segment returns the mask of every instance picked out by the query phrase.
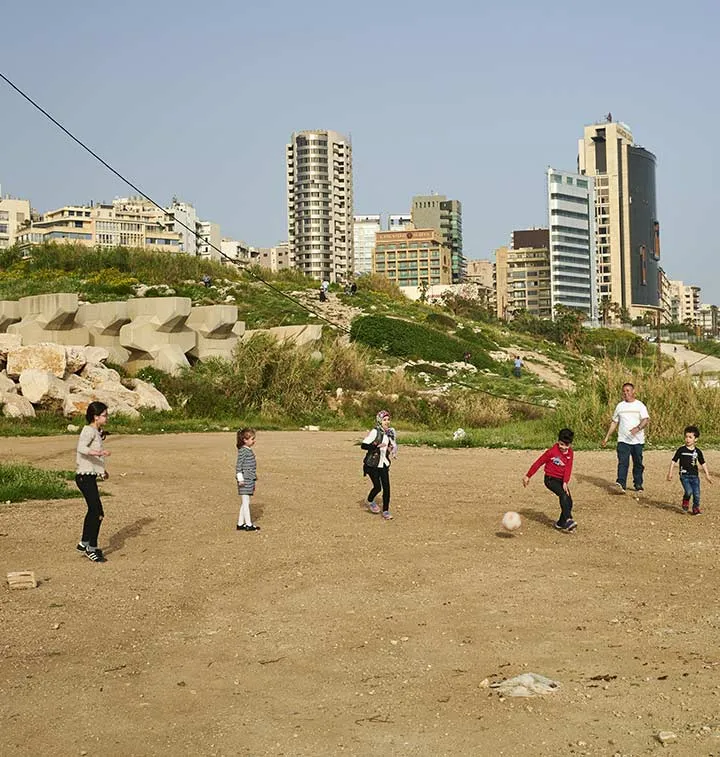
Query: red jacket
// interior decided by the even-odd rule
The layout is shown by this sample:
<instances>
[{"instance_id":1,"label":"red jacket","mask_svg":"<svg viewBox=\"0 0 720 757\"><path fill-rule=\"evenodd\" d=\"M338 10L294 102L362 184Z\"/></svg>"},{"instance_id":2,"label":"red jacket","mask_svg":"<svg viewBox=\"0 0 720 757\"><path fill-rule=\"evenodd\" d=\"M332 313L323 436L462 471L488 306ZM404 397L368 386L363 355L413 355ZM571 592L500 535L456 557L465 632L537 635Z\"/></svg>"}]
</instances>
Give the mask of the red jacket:
<instances>
[{"instance_id":1,"label":"red jacket","mask_svg":"<svg viewBox=\"0 0 720 757\"><path fill-rule=\"evenodd\" d=\"M553 447L543 453L531 466L526 475L530 478L534 475L543 464L545 465L544 473L548 476L560 479L565 483L569 482L572 471L574 455L572 447L563 452L556 443Z\"/></svg>"}]
</instances>

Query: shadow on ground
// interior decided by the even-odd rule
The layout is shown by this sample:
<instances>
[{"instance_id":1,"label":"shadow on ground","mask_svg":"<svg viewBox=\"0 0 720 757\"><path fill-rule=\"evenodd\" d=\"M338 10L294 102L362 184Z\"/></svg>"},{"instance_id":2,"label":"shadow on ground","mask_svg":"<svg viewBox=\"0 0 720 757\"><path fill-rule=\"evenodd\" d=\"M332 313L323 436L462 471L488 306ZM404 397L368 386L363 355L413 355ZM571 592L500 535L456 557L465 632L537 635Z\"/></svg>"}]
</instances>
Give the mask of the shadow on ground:
<instances>
[{"instance_id":1,"label":"shadow on ground","mask_svg":"<svg viewBox=\"0 0 720 757\"><path fill-rule=\"evenodd\" d=\"M107 548L103 550L106 556L123 548L127 540L133 538L140 536L143 529L150 524L154 522L155 518L143 517L117 531L110 537Z\"/></svg>"}]
</instances>

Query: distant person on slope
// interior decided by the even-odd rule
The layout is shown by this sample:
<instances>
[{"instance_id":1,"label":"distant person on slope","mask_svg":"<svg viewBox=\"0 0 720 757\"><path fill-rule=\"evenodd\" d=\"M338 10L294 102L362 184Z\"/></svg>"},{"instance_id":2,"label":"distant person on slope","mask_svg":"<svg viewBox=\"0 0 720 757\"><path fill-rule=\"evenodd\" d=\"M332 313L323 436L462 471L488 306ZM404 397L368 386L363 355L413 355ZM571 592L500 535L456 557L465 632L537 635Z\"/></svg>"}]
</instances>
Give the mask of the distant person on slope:
<instances>
[{"instance_id":1,"label":"distant person on slope","mask_svg":"<svg viewBox=\"0 0 720 757\"><path fill-rule=\"evenodd\" d=\"M630 458L633 462L633 482L635 491L643 491L643 452L645 440L645 429L650 421L649 415L646 405L635 397L635 389L633 383L627 382L622 387L622 401L616 405L613 415L612 420L602 444L604 448L617 428L617 445L616 449L618 462L616 485L624 493L626 489Z\"/></svg>"}]
</instances>

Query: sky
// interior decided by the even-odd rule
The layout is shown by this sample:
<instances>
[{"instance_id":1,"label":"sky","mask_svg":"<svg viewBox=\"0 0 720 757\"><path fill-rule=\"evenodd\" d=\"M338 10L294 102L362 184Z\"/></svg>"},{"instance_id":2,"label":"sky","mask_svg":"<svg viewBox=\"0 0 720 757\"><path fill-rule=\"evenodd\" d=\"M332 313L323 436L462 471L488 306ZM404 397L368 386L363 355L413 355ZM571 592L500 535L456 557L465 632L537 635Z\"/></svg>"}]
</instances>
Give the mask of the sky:
<instances>
[{"instance_id":1,"label":"sky","mask_svg":"<svg viewBox=\"0 0 720 757\"><path fill-rule=\"evenodd\" d=\"M706 231L720 206L718 151L708 136L720 119L717 74L720 69L720 4L715 0L604 2L513 0L456 0L452 3L400 0L366 0L362 3L219 0L154 0L104 4L84 1L12 3L0 11L0 71L149 196L166 206L174 196L194 204L202 218L220 223L222 235L267 247L286 238L285 145L294 131L331 128L353 138L355 214L408 213L412 195L436 192L462 201L465 256L490 259L495 248L508 243L513 229L547 225L545 167L574 170L584 125L603 120L607 113L630 126L636 142L656 154L658 211L661 229L661 264L671 278L702 286L701 301L720 305L720 242ZM30 199L41 213L71 203L106 202L133 192L0 80L0 185L3 193Z\"/></svg>"}]
</instances>

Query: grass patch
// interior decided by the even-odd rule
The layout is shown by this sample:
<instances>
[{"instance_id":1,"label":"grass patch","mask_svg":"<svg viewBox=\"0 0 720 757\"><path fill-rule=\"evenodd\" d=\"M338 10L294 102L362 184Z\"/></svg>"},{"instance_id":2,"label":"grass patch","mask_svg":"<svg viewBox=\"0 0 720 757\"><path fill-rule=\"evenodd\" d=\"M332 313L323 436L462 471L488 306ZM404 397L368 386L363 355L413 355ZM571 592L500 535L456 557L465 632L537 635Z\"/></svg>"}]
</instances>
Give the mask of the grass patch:
<instances>
[{"instance_id":1,"label":"grass patch","mask_svg":"<svg viewBox=\"0 0 720 757\"><path fill-rule=\"evenodd\" d=\"M0 502L4 503L34 500L45 500L75 498L82 496L79 490L68 487L68 480L74 480L74 473L67 471L54 471L39 469L26 464L0 463Z\"/></svg>"}]
</instances>

